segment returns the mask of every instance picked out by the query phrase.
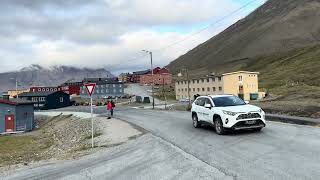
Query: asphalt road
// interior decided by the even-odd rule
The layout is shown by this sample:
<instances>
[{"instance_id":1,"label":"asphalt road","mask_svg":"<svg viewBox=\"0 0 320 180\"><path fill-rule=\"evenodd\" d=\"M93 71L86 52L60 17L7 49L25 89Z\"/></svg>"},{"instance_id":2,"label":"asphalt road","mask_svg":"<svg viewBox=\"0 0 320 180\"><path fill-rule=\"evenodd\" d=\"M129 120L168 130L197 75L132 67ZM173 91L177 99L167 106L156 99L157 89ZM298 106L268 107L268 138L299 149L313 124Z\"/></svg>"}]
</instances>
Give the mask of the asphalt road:
<instances>
[{"instance_id":1,"label":"asphalt road","mask_svg":"<svg viewBox=\"0 0 320 180\"><path fill-rule=\"evenodd\" d=\"M117 117L144 128L149 132L136 140L120 146L103 151L80 160L42 167L38 169L17 171L14 176L6 177L10 179L42 179L38 177L49 179L129 179L246 179L269 179L311 179L318 179L320 175L320 129L315 127L303 126L270 122L261 132L242 132L234 133L224 136L217 136L211 127L193 129L189 113L185 112L176 112L140 110L125 108L120 108L115 112ZM105 113L104 108L95 108L95 113ZM77 107L77 111L88 111L88 107Z\"/></svg>"}]
</instances>

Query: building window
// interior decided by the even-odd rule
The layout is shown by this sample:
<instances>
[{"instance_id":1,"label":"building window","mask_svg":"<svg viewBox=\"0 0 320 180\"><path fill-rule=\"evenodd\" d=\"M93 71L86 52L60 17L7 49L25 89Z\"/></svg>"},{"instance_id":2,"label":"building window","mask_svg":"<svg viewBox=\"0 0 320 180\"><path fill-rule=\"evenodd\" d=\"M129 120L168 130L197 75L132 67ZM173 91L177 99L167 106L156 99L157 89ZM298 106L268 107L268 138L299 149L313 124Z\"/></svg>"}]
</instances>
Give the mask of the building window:
<instances>
[{"instance_id":1,"label":"building window","mask_svg":"<svg viewBox=\"0 0 320 180\"><path fill-rule=\"evenodd\" d=\"M60 103L63 103L64 102L64 98L62 97L60 97Z\"/></svg>"},{"instance_id":2,"label":"building window","mask_svg":"<svg viewBox=\"0 0 320 180\"><path fill-rule=\"evenodd\" d=\"M54 88L54 91L57 91L57 88Z\"/></svg>"},{"instance_id":3,"label":"building window","mask_svg":"<svg viewBox=\"0 0 320 180\"><path fill-rule=\"evenodd\" d=\"M195 84L195 80L191 81L194 83L192 84Z\"/></svg>"},{"instance_id":4,"label":"building window","mask_svg":"<svg viewBox=\"0 0 320 180\"><path fill-rule=\"evenodd\" d=\"M242 76L239 76L239 81L242 82L243 80Z\"/></svg>"},{"instance_id":5,"label":"building window","mask_svg":"<svg viewBox=\"0 0 320 180\"><path fill-rule=\"evenodd\" d=\"M222 87L219 87L219 91L222 91Z\"/></svg>"},{"instance_id":6,"label":"building window","mask_svg":"<svg viewBox=\"0 0 320 180\"><path fill-rule=\"evenodd\" d=\"M208 77L207 82L210 82L210 78L209 79Z\"/></svg>"},{"instance_id":7,"label":"building window","mask_svg":"<svg viewBox=\"0 0 320 180\"><path fill-rule=\"evenodd\" d=\"M183 90L185 89L181 89L181 92L185 91Z\"/></svg>"},{"instance_id":8,"label":"building window","mask_svg":"<svg viewBox=\"0 0 320 180\"><path fill-rule=\"evenodd\" d=\"M216 87L214 87L212 88L214 92L216 91Z\"/></svg>"},{"instance_id":9,"label":"building window","mask_svg":"<svg viewBox=\"0 0 320 180\"><path fill-rule=\"evenodd\" d=\"M122 89L119 89L119 92L122 93Z\"/></svg>"},{"instance_id":10,"label":"building window","mask_svg":"<svg viewBox=\"0 0 320 180\"><path fill-rule=\"evenodd\" d=\"M197 91L200 92L200 88L197 88Z\"/></svg>"},{"instance_id":11,"label":"building window","mask_svg":"<svg viewBox=\"0 0 320 180\"><path fill-rule=\"evenodd\" d=\"M122 86L120 83L119 87L121 88Z\"/></svg>"},{"instance_id":12,"label":"building window","mask_svg":"<svg viewBox=\"0 0 320 180\"><path fill-rule=\"evenodd\" d=\"M202 88L203 93L205 90L205 88Z\"/></svg>"},{"instance_id":13,"label":"building window","mask_svg":"<svg viewBox=\"0 0 320 180\"><path fill-rule=\"evenodd\" d=\"M216 77L212 78L212 81L215 82L215 78Z\"/></svg>"},{"instance_id":14,"label":"building window","mask_svg":"<svg viewBox=\"0 0 320 180\"><path fill-rule=\"evenodd\" d=\"M221 81L223 79L220 77L218 77L218 81Z\"/></svg>"},{"instance_id":15,"label":"building window","mask_svg":"<svg viewBox=\"0 0 320 180\"><path fill-rule=\"evenodd\" d=\"M38 91L41 92L41 88L38 88Z\"/></svg>"},{"instance_id":16,"label":"building window","mask_svg":"<svg viewBox=\"0 0 320 180\"><path fill-rule=\"evenodd\" d=\"M113 85L114 89L116 87L114 83Z\"/></svg>"},{"instance_id":17,"label":"building window","mask_svg":"<svg viewBox=\"0 0 320 180\"><path fill-rule=\"evenodd\" d=\"M201 82L204 83L204 79L201 79Z\"/></svg>"},{"instance_id":18,"label":"building window","mask_svg":"<svg viewBox=\"0 0 320 180\"><path fill-rule=\"evenodd\" d=\"M186 87L185 89L186 93L188 90Z\"/></svg>"},{"instance_id":19,"label":"building window","mask_svg":"<svg viewBox=\"0 0 320 180\"><path fill-rule=\"evenodd\" d=\"M193 88L193 92L195 92L195 88Z\"/></svg>"},{"instance_id":20,"label":"building window","mask_svg":"<svg viewBox=\"0 0 320 180\"><path fill-rule=\"evenodd\" d=\"M197 80L198 85L199 84L199 80Z\"/></svg>"},{"instance_id":21,"label":"building window","mask_svg":"<svg viewBox=\"0 0 320 180\"><path fill-rule=\"evenodd\" d=\"M177 84L179 85L180 83L178 80Z\"/></svg>"},{"instance_id":22,"label":"building window","mask_svg":"<svg viewBox=\"0 0 320 180\"><path fill-rule=\"evenodd\" d=\"M49 92L50 90L51 89L47 88L46 91Z\"/></svg>"},{"instance_id":23,"label":"building window","mask_svg":"<svg viewBox=\"0 0 320 180\"><path fill-rule=\"evenodd\" d=\"M210 92L210 88L208 86L207 91Z\"/></svg>"},{"instance_id":24,"label":"building window","mask_svg":"<svg viewBox=\"0 0 320 180\"><path fill-rule=\"evenodd\" d=\"M42 88L42 91L45 91L45 88Z\"/></svg>"}]
</instances>

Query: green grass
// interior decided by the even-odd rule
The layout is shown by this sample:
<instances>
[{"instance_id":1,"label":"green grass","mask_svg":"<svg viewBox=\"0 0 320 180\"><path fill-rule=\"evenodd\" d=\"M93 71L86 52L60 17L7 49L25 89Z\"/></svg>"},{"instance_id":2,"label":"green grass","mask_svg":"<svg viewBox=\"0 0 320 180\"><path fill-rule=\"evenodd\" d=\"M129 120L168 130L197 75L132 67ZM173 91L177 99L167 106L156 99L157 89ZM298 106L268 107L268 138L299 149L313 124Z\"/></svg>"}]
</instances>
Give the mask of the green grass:
<instances>
[{"instance_id":1,"label":"green grass","mask_svg":"<svg viewBox=\"0 0 320 180\"><path fill-rule=\"evenodd\" d=\"M49 138L45 138L40 140L33 136L32 136L31 136L9 135L11 136L0 136L0 166L9 165L20 163L29 162L33 160L36 160L41 158L39 154L40 154L42 150L46 149L52 145L52 143Z\"/></svg>"}]
</instances>

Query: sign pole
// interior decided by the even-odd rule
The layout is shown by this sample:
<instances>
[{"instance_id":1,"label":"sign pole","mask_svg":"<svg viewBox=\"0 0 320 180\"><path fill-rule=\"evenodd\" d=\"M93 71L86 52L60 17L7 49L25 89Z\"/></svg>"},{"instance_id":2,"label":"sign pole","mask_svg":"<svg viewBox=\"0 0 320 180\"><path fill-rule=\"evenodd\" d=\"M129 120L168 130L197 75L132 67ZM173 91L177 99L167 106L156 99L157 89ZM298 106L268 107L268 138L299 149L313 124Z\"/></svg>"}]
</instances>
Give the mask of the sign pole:
<instances>
[{"instance_id":1,"label":"sign pole","mask_svg":"<svg viewBox=\"0 0 320 180\"><path fill-rule=\"evenodd\" d=\"M94 148L94 129L93 124L94 126L93 119L93 100L91 95L91 125L92 131L91 129L92 133L92 148Z\"/></svg>"},{"instance_id":2,"label":"sign pole","mask_svg":"<svg viewBox=\"0 0 320 180\"><path fill-rule=\"evenodd\" d=\"M94 126L93 111L93 99L92 95L93 95L96 84L95 83L91 83L89 84L85 84L85 86L90 97L91 105L91 125L92 141L92 148L94 148Z\"/></svg>"}]
</instances>

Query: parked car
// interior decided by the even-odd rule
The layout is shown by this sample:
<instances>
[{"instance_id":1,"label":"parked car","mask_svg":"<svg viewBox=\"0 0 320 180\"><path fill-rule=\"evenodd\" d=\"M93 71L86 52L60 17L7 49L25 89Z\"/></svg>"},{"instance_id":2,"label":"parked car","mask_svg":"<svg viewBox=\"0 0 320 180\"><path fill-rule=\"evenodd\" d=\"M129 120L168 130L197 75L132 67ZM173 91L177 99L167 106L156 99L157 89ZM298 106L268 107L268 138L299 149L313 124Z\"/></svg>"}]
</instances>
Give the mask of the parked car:
<instances>
[{"instance_id":1,"label":"parked car","mask_svg":"<svg viewBox=\"0 0 320 180\"><path fill-rule=\"evenodd\" d=\"M192 114L193 126L198 129L202 124L206 124L213 125L215 129L217 134L221 135L226 133L226 131L231 130L256 129L255 130L259 131L266 126L265 116L265 112L260 108L256 106L250 105L245 102L237 96L229 95L214 95L210 96L201 96L196 99L192 105L192 109L191 110Z\"/></svg>"}]
</instances>

